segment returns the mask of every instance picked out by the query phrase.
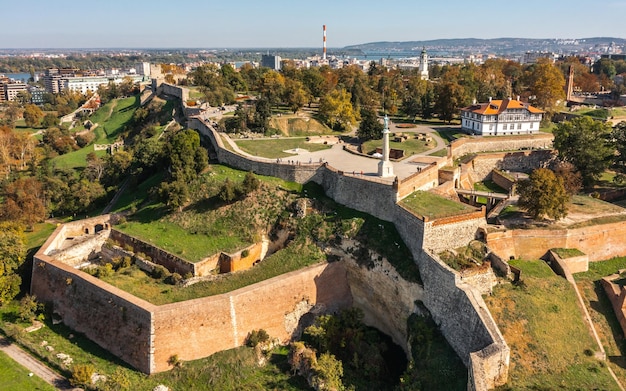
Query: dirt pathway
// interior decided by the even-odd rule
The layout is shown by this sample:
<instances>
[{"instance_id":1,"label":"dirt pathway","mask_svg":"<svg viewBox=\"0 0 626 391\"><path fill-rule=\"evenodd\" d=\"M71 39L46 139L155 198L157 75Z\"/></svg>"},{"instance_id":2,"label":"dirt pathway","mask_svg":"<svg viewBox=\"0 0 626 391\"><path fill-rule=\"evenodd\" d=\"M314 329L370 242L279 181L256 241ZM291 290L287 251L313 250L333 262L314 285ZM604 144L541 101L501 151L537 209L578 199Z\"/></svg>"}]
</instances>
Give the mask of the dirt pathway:
<instances>
[{"instance_id":1,"label":"dirt pathway","mask_svg":"<svg viewBox=\"0 0 626 391\"><path fill-rule=\"evenodd\" d=\"M10 342L7 338L0 336L0 349L18 363L26 368L34 374L53 386L59 390L66 391L77 390L71 386L68 380L57 373L36 359L18 346Z\"/></svg>"}]
</instances>

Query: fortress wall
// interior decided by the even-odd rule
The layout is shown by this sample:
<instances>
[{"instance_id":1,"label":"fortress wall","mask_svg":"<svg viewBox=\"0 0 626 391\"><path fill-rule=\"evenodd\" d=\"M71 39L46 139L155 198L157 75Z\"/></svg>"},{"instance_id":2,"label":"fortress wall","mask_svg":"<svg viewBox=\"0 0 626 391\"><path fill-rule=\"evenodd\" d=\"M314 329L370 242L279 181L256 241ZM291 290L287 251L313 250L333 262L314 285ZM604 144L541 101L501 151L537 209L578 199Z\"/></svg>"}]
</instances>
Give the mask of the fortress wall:
<instances>
[{"instance_id":1,"label":"fortress wall","mask_svg":"<svg viewBox=\"0 0 626 391\"><path fill-rule=\"evenodd\" d=\"M495 322L488 310L479 292L467 284L461 282L458 274L441 262L436 255L423 252L418 256L418 263L424 283L424 303L431 313L433 318L452 347L469 369L470 375L470 383L467 389L482 390L491 389L506 382L508 374L510 351ZM472 371L473 368L480 368L477 372Z\"/></svg>"},{"instance_id":2,"label":"fortress wall","mask_svg":"<svg viewBox=\"0 0 626 391\"><path fill-rule=\"evenodd\" d=\"M344 260L347 270L348 279L355 307L360 308L364 314L364 323L380 330L389 336L408 353L407 319L415 311L415 301L423 301L423 288L420 284L408 282L402 278L391 264L385 259L376 262L374 267L370 269L358 265L354 259L348 258Z\"/></svg>"},{"instance_id":3,"label":"fortress wall","mask_svg":"<svg viewBox=\"0 0 626 391\"><path fill-rule=\"evenodd\" d=\"M221 273L225 273L248 269L252 267L254 263L261 259L263 251L263 243L259 242L237 252L232 254L221 253L219 264ZM242 256L242 252L246 250L248 251L248 255L244 257Z\"/></svg>"},{"instance_id":4,"label":"fortress wall","mask_svg":"<svg viewBox=\"0 0 626 391\"><path fill-rule=\"evenodd\" d=\"M472 175L475 180L481 181L487 179L491 179L493 169L508 171L513 171L529 173L535 169L544 167L555 158L553 151L549 150L538 150L534 151L522 151L494 153L482 153L474 157L466 166L467 168L471 167Z\"/></svg>"},{"instance_id":5,"label":"fortress wall","mask_svg":"<svg viewBox=\"0 0 626 391\"><path fill-rule=\"evenodd\" d=\"M180 99L182 104L186 103L189 98L189 90L185 88L167 83L163 82L159 87L164 94L176 97L176 98Z\"/></svg>"},{"instance_id":6,"label":"fortress wall","mask_svg":"<svg viewBox=\"0 0 626 391\"><path fill-rule=\"evenodd\" d=\"M58 262L40 252L35 255L32 275L31 294L36 295L39 301L52 304L54 313L61 316L64 324L78 332L84 333L88 338L139 370L147 373L151 373L151 349L152 329L151 316L154 306L146 302L105 283L98 279L62 263Z\"/></svg>"},{"instance_id":7,"label":"fortress wall","mask_svg":"<svg viewBox=\"0 0 626 391\"><path fill-rule=\"evenodd\" d=\"M479 137L475 138L461 138L453 141L450 145L451 157L457 158L470 153L478 153L492 151L514 151L522 149L548 149L552 147L553 135L548 133L539 133L531 135L509 136Z\"/></svg>"},{"instance_id":8,"label":"fortress wall","mask_svg":"<svg viewBox=\"0 0 626 391\"><path fill-rule=\"evenodd\" d=\"M176 272L182 275L189 273L195 274L195 266L193 263L189 262L153 245L114 229L112 229L110 238L121 244L122 247L127 246L133 247L133 253L142 253L150 257L152 262L164 266L172 273Z\"/></svg>"},{"instance_id":9,"label":"fortress wall","mask_svg":"<svg viewBox=\"0 0 626 391\"><path fill-rule=\"evenodd\" d=\"M396 214L397 191L392 185L387 182L379 181L375 179L364 179L344 174L327 165L323 165L310 180L321 185L327 196L339 203L349 207L372 215L383 220L389 221L393 221Z\"/></svg>"},{"instance_id":10,"label":"fortress wall","mask_svg":"<svg viewBox=\"0 0 626 391\"><path fill-rule=\"evenodd\" d=\"M95 256L101 251L102 247L108 238L109 236L110 230L103 230L83 241L64 250L58 252L51 256L58 261L73 267L77 267L88 260L90 257Z\"/></svg>"},{"instance_id":11,"label":"fortress wall","mask_svg":"<svg viewBox=\"0 0 626 391\"><path fill-rule=\"evenodd\" d=\"M486 225L485 212L484 207L482 210L461 215L453 216L425 222L423 245L424 250L432 251L438 253L444 250L464 246L476 238L476 234L480 226Z\"/></svg>"},{"instance_id":12,"label":"fortress wall","mask_svg":"<svg viewBox=\"0 0 626 391\"><path fill-rule=\"evenodd\" d=\"M436 163L434 163L429 166L424 168L421 172L417 172L406 178L398 181L398 199L402 199L414 192L418 190L426 190L435 187L439 184L438 179L438 167Z\"/></svg>"},{"instance_id":13,"label":"fortress wall","mask_svg":"<svg viewBox=\"0 0 626 391\"><path fill-rule=\"evenodd\" d=\"M487 233L486 239L488 247L501 257L507 259L511 257L525 259L537 259L543 257L550 248L576 248L589 255L589 261L600 261L614 257L626 255L626 243L623 239L626 235L626 222L620 222L573 229L552 230L548 229L536 229L528 230L522 229L510 230Z\"/></svg>"},{"instance_id":14,"label":"fortress wall","mask_svg":"<svg viewBox=\"0 0 626 391\"><path fill-rule=\"evenodd\" d=\"M493 182L504 189L510 193L513 188L515 184L515 181L511 180L500 171L498 170L493 170L492 172L492 176L491 178Z\"/></svg>"},{"instance_id":15,"label":"fortress wall","mask_svg":"<svg viewBox=\"0 0 626 391\"><path fill-rule=\"evenodd\" d=\"M251 330L265 329L272 338L278 338L284 342L290 340L297 330L302 316L309 312L324 313L352 306L352 300L343 262L316 265L264 281L226 294L159 306L155 313L154 359L154 371L159 372L171 369L166 360L176 354L182 360L192 360L207 356L219 351L243 345L247 335Z\"/></svg>"}]
</instances>

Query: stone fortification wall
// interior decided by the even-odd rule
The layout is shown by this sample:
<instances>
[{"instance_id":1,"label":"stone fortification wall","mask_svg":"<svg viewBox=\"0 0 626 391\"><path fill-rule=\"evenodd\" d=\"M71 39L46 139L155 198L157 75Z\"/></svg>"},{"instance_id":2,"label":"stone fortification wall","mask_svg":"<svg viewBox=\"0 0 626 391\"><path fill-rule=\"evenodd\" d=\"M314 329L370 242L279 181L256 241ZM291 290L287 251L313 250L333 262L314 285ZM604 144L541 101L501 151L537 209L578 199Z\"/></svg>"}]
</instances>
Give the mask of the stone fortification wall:
<instances>
[{"instance_id":1,"label":"stone fortification wall","mask_svg":"<svg viewBox=\"0 0 626 391\"><path fill-rule=\"evenodd\" d=\"M507 259L511 257L526 259L538 259L544 257L550 248L576 248L588 255L590 261L599 261L618 256L626 256L626 243L623 239L626 235L626 221L614 223L597 225L582 228L553 230L547 229L524 229L508 230L486 233L486 239L488 247L502 258Z\"/></svg>"},{"instance_id":2,"label":"stone fortification wall","mask_svg":"<svg viewBox=\"0 0 626 391\"><path fill-rule=\"evenodd\" d=\"M470 377L470 383L467 389L484 390L491 389L506 382L508 374L510 351L495 322L488 310L479 292L461 281L459 275L445 265L433 254L422 252L418 259L418 263L424 283L424 303L431 313L435 321L450 344L469 369Z\"/></svg>"},{"instance_id":3,"label":"stone fortification wall","mask_svg":"<svg viewBox=\"0 0 626 391\"><path fill-rule=\"evenodd\" d=\"M372 215L386 221L393 221L396 213L397 192L396 188L385 181L379 181L375 179L363 179L349 175L343 175L343 173L327 165L325 165L318 170L315 176L310 180L321 185L327 195L339 203L349 207Z\"/></svg>"},{"instance_id":4,"label":"stone fortification wall","mask_svg":"<svg viewBox=\"0 0 626 391\"><path fill-rule=\"evenodd\" d=\"M163 82L158 87L158 92L175 97L181 100L181 103L184 104L189 100L189 90L185 88L167 83Z\"/></svg>"},{"instance_id":5,"label":"stone fortification wall","mask_svg":"<svg viewBox=\"0 0 626 391\"><path fill-rule=\"evenodd\" d=\"M479 227L486 225L485 212L484 208L478 211L456 216L447 217L425 222L423 248L428 251L432 251L438 253L444 250L456 248L467 245L471 240L475 239Z\"/></svg>"},{"instance_id":6,"label":"stone fortification wall","mask_svg":"<svg viewBox=\"0 0 626 391\"><path fill-rule=\"evenodd\" d=\"M250 331L261 328L265 329L271 337L287 342L296 332L302 316L309 312L323 313L352 306L352 299L346 277L346 271L342 262L317 265L268 280L226 294L159 306L154 315L155 332L154 339L154 366L153 371L158 372L171 369L167 362L170 357L176 353L181 360L192 360L207 356L219 351L243 345L246 336Z\"/></svg>"},{"instance_id":7,"label":"stone fortification wall","mask_svg":"<svg viewBox=\"0 0 626 391\"><path fill-rule=\"evenodd\" d=\"M398 183L397 196L399 200L404 198L417 190L425 190L433 188L439 184L438 171L438 167L436 163L434 163L424 168L419 172L417 172L406 178L399 180Z\"/></svg>"},{"instance_id":8,"label":"stone fortification wall","mask_svg":"<svg viewBox=\"0 0 626 391\"><path fill-rule=\"evenodd\" d=\"M94 235L89 237L70 247L54 253L52 256L55 260L62 262L73 267L77 267L98 255L109 236L110 230L104 230L106 231L101 231Z\"/></svg>"},{"instance_id":9,"label":"stone fortification wall","mask_svg":"<svg viewBox=\"0 0 626 391\"><path fill-rule=\"evenodd\" d=\"M509 136L485 137L461 138L454 141L450 144L450 154L453 158L457 158L467 154L496 151L514 151L524 149L551 149L554 135L547 133L539 133L531 135Z\"/></svg>"},{"instance_id":10,"label":"stone fortification wall","mask_svg":"<svg viewBox=\"0 0 626 391\"><path fill-rule=\"evenodd\" d=\"M496 153L485 153L477 155L469 162L463 165L464 168L471 171L472 178L477 181L481 181L487 179L492 179L492 170L495 169L505 171L513 171L529 173L533 170L548 165L555 157L554 153L550 150L539 150L535 151L524 151Z\"/></svg>"},{"instance_id":11,"label":"stone fortification wall","mask_svg":"<svg viewBox=\"0 0 626 391\"><path fill-rule=\"evenodd\" d=\"M515 181L510 178L509 176L505 175L502 171L498 170L493 170L491 176L491 180L496 184L504 189L508 192L511 193L512 190L515 184Z\"/></svg>"},{"instance_id":12,"label":"stone fortification wall","mask_svg":"<svg viewBox=\"0 0 626 391\"><path fill-rule=\"evenodd\" d=\"M354 306L361 309L364 314L364 323L380 330L388 335L408 353L407 318L416 311L416 301L423 301L423 287L419 284L406 281L400 276L392 265L385 259L376 262L373 268L365 268L358 265L354 259L349 258L345 259L350 288L354 302Z\"/></svg>"},{"instance_id":13,"label":"stone fortification wall","mask_svg":"<svg viewBox=\"0 0 626 391\"><path fill-rule=\"evenodd\" d=\"M263 244L259 242L237 252L232 254L221 253L219 263L220 269L220 273L226 273L249 269L253 266L253 264L263 258ZM245 251L249 253L245 256L241 256Z\"/></svg>"},{"instance_id":14,"label":"stone fortification wall","mask_svg":"<svg viewBox=\"0 0 626 391\"><path fill-rule=\"evenodd\" d=\"M181 275L184 275L190 273L196 276L194 264L172 254L151 244L126 234L112 228L110 238L119 243L123 247L129 246L133 248L133 253L142 253L148 256L155 263L163 266L173 273L175 272Z\"/></svg>"},{"instance_id":15,"label":"stone fortification wall","mask_svg":"<svg viewBox=\"0 0 626 391\"><path fill-rule=\"evenodd\" d=\"M243 170L253 172L257 174L277 177L288 181L300 183L306 183L315 175L316 171L320 166L318 163L297 165L283 163L279 164L273 159L269 159L240 155L225 148L222 139L210 125L198 117L193 117L188 122L189 127L196 130L210 141L217 154L219 162Z\"/></svg>"},{"instance_id":16,"label":"stone fortification wall","mask_svg":"<svg viewBox=\"0 0 626 391\"><path fill-rule=\"evenodd\" d=\"M152 357L151 353L152 327L151 316L154 306L105 283L98 279L62 263L55 261L41 252L35 254L32 275L31 294L36 295L38 300L45 303L51 303L55 314L60 315L66 325L74 330L85 334L88 338L139 370L150 374Z\"/></svg>"},{"instance_id":17,"label":"stone fortification wall","mask_svg":"<svg viewBox=\"0 0 626 391\"><path fill-rule=\"evenodd\" d=\"M613 281L621 278L620 274L614 274L609 276L608 276L601 279L601 283L612 305L613 310L616 316L624 334L626 334L626 302L625 304L626 296L626 288L615 283Z\"/></svg>"}]
</instances>

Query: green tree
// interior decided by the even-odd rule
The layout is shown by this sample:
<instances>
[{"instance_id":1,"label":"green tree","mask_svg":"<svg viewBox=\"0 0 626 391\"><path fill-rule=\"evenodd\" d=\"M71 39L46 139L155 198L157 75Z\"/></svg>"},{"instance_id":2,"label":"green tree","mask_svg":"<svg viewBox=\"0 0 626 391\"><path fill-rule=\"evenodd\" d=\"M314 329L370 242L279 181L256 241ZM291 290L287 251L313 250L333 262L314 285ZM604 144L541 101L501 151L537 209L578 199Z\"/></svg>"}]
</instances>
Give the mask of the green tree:
<instances>
[{"instance_id":1,"label":"green tree","mask_svg":"<svg viewBox=\"0 0 626 391\"><path fill-rule=\"evenodd\" d=\"M339 90L335 90L322 98L320 103L319 114L323 121L330 127L335 130L343 131L350 130L351 127L357 120L353 107L350 100L351 96L346 90L342 89Z\"/></svg>"},{"instance_id":2,"label":"green tree","mask_svg":"<svg viewBox=\"0 0 626 391\"><path fill-rule=\"evenodd\" d=\"M315 366L315 374L313 382L313 386L318 390L329 391L336 391L343 390L344 386L342 382L343 372L343 366L341 361L336 359L334 355L327 353L322 353Z\"/></svg>"},{"instance_id":3,"label":"green tree","mask_svg":"<svg viewBox=\"0 0 626 391\"><path fill-rule=\"evenodd\" d=\"M22 229L16 222L2 222L0 225L0 306L5 304L14 298L19 293L19 289L21 282L21 278L17 273L18 268L21 266L25 259L26 254L25 241Z\"/></svg>"},{"instance_id":4,"label":"green tree","mask_svg":"<svg viewBox=\"0 0 626 391\"><path fill-rule=\"evenodd\" d=\"M263 75L261 80L261 84L259 90L263 96L267 99L271 107L276 106L279 102L284 93L285 83L285 79L283 75L276 71L270 70Z\"/></svg>"},{"instance_id":5,"label":"green tree","mask_svg":"<svg viewBox=\"0 0 626 391\"><path fill-rule=\"evenodd\" d=\"M626 121L622 121L613 128L612 137L615 141L616 147L618 154L616 159L622 172L626 172Z\"/></svg>"},{"instance_id":6,"label":"green tree","mask_svg":"<svg viewBox=\"0 0 626 391\"><path fill-rule=\"evenodd\" d=\"M54 127L58 126L59 121L55 115L50 113L48 113L44 115L44 116L41 123L41 126L45 128Z\"/></svg>"},{"instance_id":7,"label":"green tree","mask_svg":"<svg viewBox=\"0 0 626 391\"><path fill-rule=\"evenodd\" d=\"M435 102L435 110L439 115L440 119L450 123L461 107L465 105L465 92L463 86L453 81L443 82L438 84L435 90L436 99Z\"/></svg>"},{"instance_id":8,"label":"green tree","mask_svg":"<svg viewBox=\"0 0 626 391\"><path fill-rule=\"evenodd\" d=\"M419 76L411 76L408 81L406 88L406 92L405 97L402 103L402 110L408 117L415 117L423 112L423 98L427 91L429 82L420 78Z\"/></svg>"},{"instance_id":9,"label":"green tree","mask_svg":"<svg viewBox=\"0 0 626 391\"><path fill-rule=\"evenodd\" d=\"M583 183L586 187L591 186L603 171L608 168L614 157L615 153L615 146L611 138L612 130L610 125L585 116L581 116L570 121L566 121L557 125L554 131L554 148L558 151L560 160L567 162L572 163L578 172L582 174Z\"/></svg>"},{"instance_id":10,"label":"green tree","mask_svg":"<svg viewBox=\"0 0 626 391\"><path fill-rule=\"evenodd\" d=\"M375 139L381 139L384 126L378 119L375 111L369 108L365 107L361 109L361 121L359 127L356 132L357 138L358 136L360 140L365 141Z\"/></svg>"},{"instance_id":11,"label":"green tree","mask_svg":"<svg viewBox=\"0 0 626 391\"><path fill-rule=\"evenodd\" d=\"M303 107L308 101L307 93L300 81L291 79L286 79L285 84L283 99L286 104L287 104L294 114Z\"/></svg>"},{"instance_id":12,"label":"green tree","mask_svg":"<svg viewBox=\"0 0 626 391\"><path fill-rule=\"evenodd\" d=\"M530 174L528 179L520 182L518 186L519 198L518 205L523 208L535 219L542 218L545 216L557 220L567 216L567 210L566 205L569 200L569 196L565 189L562 178L556 176L554 172L548 169L541 168L535 170Z\"/></svg>"}]
</instances>

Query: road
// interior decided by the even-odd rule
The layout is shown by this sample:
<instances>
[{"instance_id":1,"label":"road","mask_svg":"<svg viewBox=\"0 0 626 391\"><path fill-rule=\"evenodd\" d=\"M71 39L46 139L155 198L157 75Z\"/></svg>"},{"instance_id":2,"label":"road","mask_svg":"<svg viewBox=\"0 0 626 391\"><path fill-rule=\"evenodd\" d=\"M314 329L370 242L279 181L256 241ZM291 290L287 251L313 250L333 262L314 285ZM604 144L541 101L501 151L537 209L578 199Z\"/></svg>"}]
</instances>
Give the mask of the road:
<instances>
[{"instance_id":1,"label":"road","mask_svg":"<svg viewBox=\"0 0 626 391\"><path fill-rule=\"evenodd\" d=\"M18 363L26 368L34 374L53 386L58 390L67 391L78 390L70 385L69 381L36 359L18 346L10 342L7 338L0 336L0 349Z\"/></svg>"}]
</instances>

